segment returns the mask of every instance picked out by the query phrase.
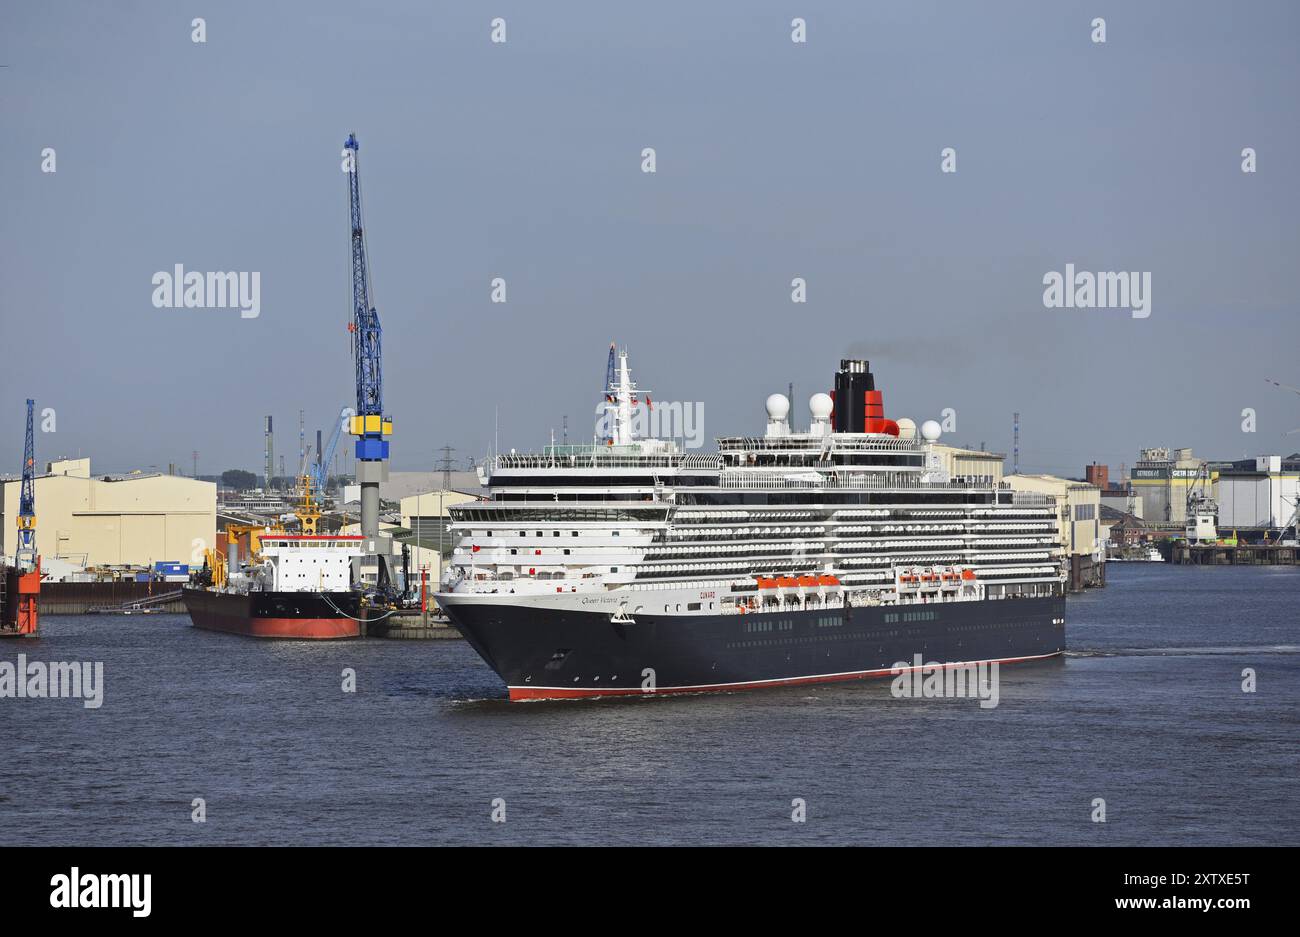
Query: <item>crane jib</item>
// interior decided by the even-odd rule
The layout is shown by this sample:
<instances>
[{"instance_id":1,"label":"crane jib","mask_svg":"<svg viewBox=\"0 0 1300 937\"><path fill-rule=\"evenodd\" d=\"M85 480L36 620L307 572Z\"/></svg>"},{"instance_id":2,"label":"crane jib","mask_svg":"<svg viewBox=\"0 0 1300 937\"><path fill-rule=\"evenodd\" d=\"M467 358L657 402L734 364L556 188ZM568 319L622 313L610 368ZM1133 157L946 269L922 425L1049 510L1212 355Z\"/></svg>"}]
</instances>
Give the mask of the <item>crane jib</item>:
<instances>
[{"instance_id":1,"label":"crane jib","mask_svg":"<svg viewBox=\"0 0 1300 937\"><path fill-rule=\"evenodd\" d=\"M351 153L348 184L351 230L351 251L353 282L353 321L351 325L356 385L356 414L353 419L352 433L357 436L356 453L358 459L369 461L387 459L388 443L384 437L391 432L391 420L383 415L381 329L377 312L371 301L365 240L362 219L359 164L357 158L359 144L354 135L350 135L344 145Z\"/></svg>"}]
</instances>

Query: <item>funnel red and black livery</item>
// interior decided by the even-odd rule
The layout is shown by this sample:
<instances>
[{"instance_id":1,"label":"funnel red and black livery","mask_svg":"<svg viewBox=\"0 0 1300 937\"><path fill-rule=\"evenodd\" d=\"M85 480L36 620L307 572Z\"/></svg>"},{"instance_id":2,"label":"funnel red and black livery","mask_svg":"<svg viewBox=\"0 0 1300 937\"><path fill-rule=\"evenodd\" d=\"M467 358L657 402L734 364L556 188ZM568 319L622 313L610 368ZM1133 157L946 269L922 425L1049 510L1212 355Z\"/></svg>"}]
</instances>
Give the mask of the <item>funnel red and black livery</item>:
<instances>
[{"instance_id":1,"label":"funnel red and black livery","mask_svg":"<svg viewBox=\"0 0 1300 937\"><path fill-rule=\"evenodd\" d=\"M355 638L361 636L360 594L351 592L257 592L241 593L185 588L184 599L194 626L201 629L262 638L317 640Z\"/></svg>"},{"instance_id":2,"label":"funnel red and black livery","mask_svg":"<svg viewBox=\"0 0 1300 937\"><path fill-rule=\"evenodd\" d=\"M896 421L884 418L883 393L874 387L874 378L870 370L868 360L842 359L835 380L835 389L831 395L836 404L831 416L834 430L841 433L876 433L899 437L899 428Z\"/></svg>"}]
</instances>

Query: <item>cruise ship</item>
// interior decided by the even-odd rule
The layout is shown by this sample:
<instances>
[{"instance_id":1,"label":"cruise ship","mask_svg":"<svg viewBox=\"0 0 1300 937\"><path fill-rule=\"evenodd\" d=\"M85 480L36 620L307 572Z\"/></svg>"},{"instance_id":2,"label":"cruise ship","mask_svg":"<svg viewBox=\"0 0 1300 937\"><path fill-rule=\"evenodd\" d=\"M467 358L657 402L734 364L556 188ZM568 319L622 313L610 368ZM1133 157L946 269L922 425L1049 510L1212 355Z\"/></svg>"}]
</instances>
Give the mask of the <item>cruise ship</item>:
<instances>
[{"instance_id":1,"label":"cruise ship","mask_svg":"<svg viewBox=\"0 0 1300 937\"><path fill-rule=\"evenodd\" d=\"M637 411L654 406L630 378L626 350L611 367L604 408L605 437L583 446L549 446L536 454L498 454L479 469L489 497L451 507L451 528L458 539L437 600L455 626L508 687L511 701L716 692L850 680L898 673L919 654L925 665L1034 661L1064 652L1064 573L1051 496L1013 491L989 477L952 477L945 468L938 423L888 419L867 361L842 360L832 391L811 396L807 431L792 431L789 399L777 393L766 400L766 427L761 435L721 437L715 453L685 452L672 439L636 437Z\"/></svg>"}]
</instances>

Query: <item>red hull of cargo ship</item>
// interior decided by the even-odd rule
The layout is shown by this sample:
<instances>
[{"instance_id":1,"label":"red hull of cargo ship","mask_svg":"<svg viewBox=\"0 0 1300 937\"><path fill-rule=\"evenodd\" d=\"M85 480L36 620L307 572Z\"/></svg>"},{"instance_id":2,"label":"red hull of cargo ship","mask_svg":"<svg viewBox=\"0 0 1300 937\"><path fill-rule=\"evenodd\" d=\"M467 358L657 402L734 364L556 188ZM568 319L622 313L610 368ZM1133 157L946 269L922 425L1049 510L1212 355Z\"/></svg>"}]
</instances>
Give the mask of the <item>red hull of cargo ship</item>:
<instances>
[{"instance_id":1,"label":"red hull of cargo ship","mask_svg":"<svg viewBox=\"0 0 1300 937\"><path fill-rule=\"evenodd\" d=\"M193 625L200 629L260 638L315 640L358 638L361 634L358 596L352 593L256 592L246 594L218 592L200 589L184 589L184 597Z\"/></svg>"}]
</instances>

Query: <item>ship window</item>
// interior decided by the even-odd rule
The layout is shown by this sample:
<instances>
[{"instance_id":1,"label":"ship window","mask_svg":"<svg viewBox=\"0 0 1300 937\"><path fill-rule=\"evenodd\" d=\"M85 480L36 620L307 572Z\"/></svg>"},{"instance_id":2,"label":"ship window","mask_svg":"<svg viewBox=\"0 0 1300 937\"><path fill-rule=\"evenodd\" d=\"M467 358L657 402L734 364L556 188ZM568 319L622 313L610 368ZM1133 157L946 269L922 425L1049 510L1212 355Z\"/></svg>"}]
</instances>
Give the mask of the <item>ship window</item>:
<instances>
[{"instance_id":1,"label":"ship window","mask_svg":"<svg viewBox=\"0 0 1300 937\"><path fill-rule=\"evenodd\" d=\"M567 548L563 550L563 554L565 555L569 555L571 554L571 550Z\"/></svg>"},{"instance_id":2,"label":"ship window","mask_svg":"<svg viewBox=\"0 0 1300 937\"><path fill-rule=\"evenodd\" d=\"M571 532L571 536L575 537L579 536L579 532L575 530Z\"/></svg>"},{"instance_id":3,"label":"ship window","mask_svg":"<svg viewBox=\"0 0 1300 937\"><path fill-rule=\"evenodd\" d=\"M698 602L688 603L687 609L691 611L697 611L701 609L701 603Z\"/></svg>"},{"instance_id":4,"label":"ship window","mask_svg":"<svg viewBox=\"0 0 1300 937\"><path fill-rule=\"evenodd\" d=\"M614 530L611 535L615 537L617 537L620 535L620 531L616 530Z\"/></svg>"},{"instance_id":5,"label":"ship window","mask_svg":"<svg viewBox=\"0 0 1300 937\"><path fill-rule=\"evenodd\" d=\"M619 571L619 567L611 567L610 570L611 573L616 573Z\"/></svg>"}]
</instances>

